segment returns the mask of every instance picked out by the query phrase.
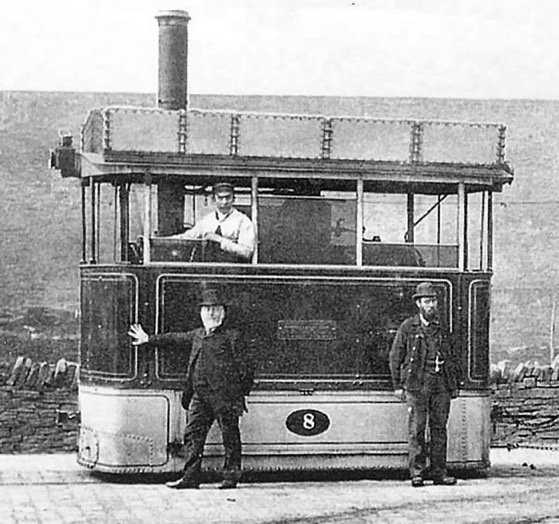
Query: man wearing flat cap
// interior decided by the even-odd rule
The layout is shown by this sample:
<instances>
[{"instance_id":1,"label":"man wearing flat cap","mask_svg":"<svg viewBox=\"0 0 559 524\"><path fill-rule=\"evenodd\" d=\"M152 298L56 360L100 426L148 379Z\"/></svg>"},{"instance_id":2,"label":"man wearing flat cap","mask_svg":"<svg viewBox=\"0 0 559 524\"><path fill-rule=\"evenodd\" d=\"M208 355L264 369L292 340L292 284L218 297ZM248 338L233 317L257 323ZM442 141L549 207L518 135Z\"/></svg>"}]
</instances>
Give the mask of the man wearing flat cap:
<instances>
[{"instance_id":1,"label":"man wearing flat cap","mask_svg":"<svg viewBox=\"0 0 559 524\"><path fill-rule=\"evenodd\" d=\"M215 211L210 213L205 216L186 232L173 236L173 238L196 239L208 239L217 245L221 251L234 256L240 261L249 261L255 249L256 237L254 225L248 217L233 206L234 200L234 188L230 183L222 182L215 184L212 189L212 199L215 205Z\"/></svg>"},{"instance_id":2,"label":"man wearing flat cap","mask_svg":"<svg viewBox=\"0 0 559 524\"><path fill-rule=\"evenodd\" d=\"M456 485L456 479L448 475L446 467L447 441L447 425L452 397L456 398L457 387L456 366L450 346L448 333L440 324L437 306L437 296L434 286L429 282L422 282L417 287L413 299L418 309L418 313L404 321L400 326L395 337L389 356L390 368L396 397L408 404L409 469L412 487L423 487L429 454L430 458L430 475L435 485ZM428 420L431 440L429 450L425 436Z\"/></svg>"},{"instance_id":3,"label":"man wearing flat cap","mask_svg":"<svg viewBox=\"0 0 559 524\"><path fill-rule=\"evenodd\" d=\"M205 289L199 302L200 314L203 326L184 333L167 333L149 337L140 325L132 325L128 334L134 339L133 344L162 347L168 344L179 344L185 346L186 352L191 347L182 402L182 406L188 413L185 435L186 460L182 476L176 481L167 483L168 487L175 489L197 489L201 481L201 466L205 441L213 422L217 420L221 430L225 454L221 489L231 489L236 487L241 475L241 441L239 425L239 418L246 409L245 398L249 393L253 383L253 369L250 356L238 331L224 327L226 305L215 289Z\"/></svg>"}]
</instances>

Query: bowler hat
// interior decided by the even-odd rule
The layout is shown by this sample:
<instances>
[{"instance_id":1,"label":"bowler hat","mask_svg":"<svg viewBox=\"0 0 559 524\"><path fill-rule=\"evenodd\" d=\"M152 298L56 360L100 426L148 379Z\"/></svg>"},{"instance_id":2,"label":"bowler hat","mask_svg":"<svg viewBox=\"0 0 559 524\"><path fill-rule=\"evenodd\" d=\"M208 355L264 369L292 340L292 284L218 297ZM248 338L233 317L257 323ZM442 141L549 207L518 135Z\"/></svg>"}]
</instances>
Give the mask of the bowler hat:
<instances>
[{"instance_id":1,"label":"bowler hat","mask_svg":"<svg viewBox=\"0 0 559 524\"><path fill-rule=\"evenodd\" d=\"M412 296L413 300L417 300L421 298L428 297L436 298L437 296L433 284L430 282L423 282L418 284L416 288L415 294Z\"/></svg>"},{"instance_id":2,"label":"bowler hat","mask_svg":"<svg viewBox=\"0 0 559 524\"><path fill-rule=\"evenodd\" d=\"M231 183L225 182L219 182L215 184L214 183L212 190L212 194L223 193L227 193L234 194L234 187Z\"/></svg>"},{"instance_id":3,"label":"bowler hat","mask_svg":"<svg viewBox=\"0 0 559 524\"><path fill-rule=\"evenodd\" d=\"M218 291L215 289L204 289L201 294L201 298L198 304L200 306L212 306L221 305L225 306L226 302L220 297Z\"/></svg>"}]
</instances>

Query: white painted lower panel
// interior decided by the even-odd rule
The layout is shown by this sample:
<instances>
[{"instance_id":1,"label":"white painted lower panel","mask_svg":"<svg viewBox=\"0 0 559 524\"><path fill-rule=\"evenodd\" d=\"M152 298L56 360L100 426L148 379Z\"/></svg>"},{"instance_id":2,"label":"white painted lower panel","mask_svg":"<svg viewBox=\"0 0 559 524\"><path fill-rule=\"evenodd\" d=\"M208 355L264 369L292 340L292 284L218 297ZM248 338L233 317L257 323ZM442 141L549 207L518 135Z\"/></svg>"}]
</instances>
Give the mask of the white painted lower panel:
<instances>
[{"instance_id":1,"label":"white painted lower panel","mask_svg":"<svg viewBox=\"0 0 559 524\"><path fill-rule=\"evenodd\" d=\"M407 416L406 405L397 401L390 392L326 392L303 396L296 392L256 392L248 398L248 412L241 419L244 467L259 470L304 469L308 468L345 469L404 468L407 464ZM117 390L110 388L80 386L80 403L82 415L79 461L86 466L103 471L118 472L167 472L181 470L184 459L170 455L167 444L183 440L186 416L180 405L180 393L173 391ZM464 394L452 402L449 425L448 456L450 464L476 468L489 466L489 396ZM286 424L288 416L298 410L323 412L329 422L327 429L316 435L304 436L291 431ZM221 437L218 426L214 423L205 450L205 467L220 468L222 453Z\"/></svg>"}]
</instances>

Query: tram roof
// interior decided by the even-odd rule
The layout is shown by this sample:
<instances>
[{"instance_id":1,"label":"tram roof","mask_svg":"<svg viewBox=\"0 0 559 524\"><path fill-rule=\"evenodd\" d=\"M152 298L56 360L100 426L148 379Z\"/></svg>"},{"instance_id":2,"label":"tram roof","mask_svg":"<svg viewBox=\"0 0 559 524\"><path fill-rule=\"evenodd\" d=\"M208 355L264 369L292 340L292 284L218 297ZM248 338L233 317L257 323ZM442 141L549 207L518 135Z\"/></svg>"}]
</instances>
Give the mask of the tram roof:
<instances>
[{"instance_id":1,"label":"tram roof","mask_svg":"<svg viewBox=\"0 0 559 524\"><path fill-rule=\"evenodd\" d=\"M427 193L455 192L457 183L464 182L468 191L489 190L498 191L513 179L513 171L505 158L505 126L501 124L416 120L401 120L372 118L193 110L183 111L113 106L90 111L81 133L81 176L110 181L119 178L142 181L147 172L153 177L184 177L187 184L211 184L216 178L227 179L240 186L249 186L251 177L259 176L259 186L285 188L295 185L334 190L354 189L354 181L363 178L366 190L388 192L412 191Z\"/></svg>"}]
</instances>

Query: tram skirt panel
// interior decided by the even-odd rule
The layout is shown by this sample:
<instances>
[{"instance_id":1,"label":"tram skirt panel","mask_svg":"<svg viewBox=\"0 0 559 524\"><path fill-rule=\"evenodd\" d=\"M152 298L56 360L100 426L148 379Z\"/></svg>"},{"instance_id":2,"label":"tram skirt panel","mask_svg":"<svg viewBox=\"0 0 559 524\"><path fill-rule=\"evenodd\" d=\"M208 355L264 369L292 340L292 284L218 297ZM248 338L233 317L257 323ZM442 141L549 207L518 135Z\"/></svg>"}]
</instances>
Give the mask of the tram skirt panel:
<instances>
[{"instance_id":1,"label":"tram skirt panel","mask_svg":"<svg viewBox=\"0 0 559 524\"><path fill-rule=\"evenodd\" d=\"M118 473L159 472L174 470L174 465L170 465L167 448L169 431L171 401L166 393L128 390L118 390L100 387L81 387L79 396L82 421L80 436L78 462L86 467L101 471Z\"/></svg>"},{"instance_id":2,"label":"tram skirt panel","mask_svg":"<svg viewBox=\"0 0 559 524\"><path fill-rule=\"evenodd\" d=\"M309 397L292 392L275 393L267 392L254 392L248 399L248 413L241 418L241 430L243 445L243 469L261 471L288 470L344 470L405 469L407 465L407 417L406 406L396 400L391 392L345 393L316 393ZM220 467L222 451L221 438L218 428L214 426L209 436L205 451L204 466L212 469Z\"/></svg>"},{"instance_id":3,"label":"tram skirt panel","mask_svg":"<svg viewBox=\"0 0 559 524\"><path fill-rule=\"evenodd\" d=\"M485 469L490 465L489 457L490 445L490 397L486 394L467 393L462 391L460 396L452 402L448 430L448 464L450 468Z\"/></svg>"}]
</instances>

